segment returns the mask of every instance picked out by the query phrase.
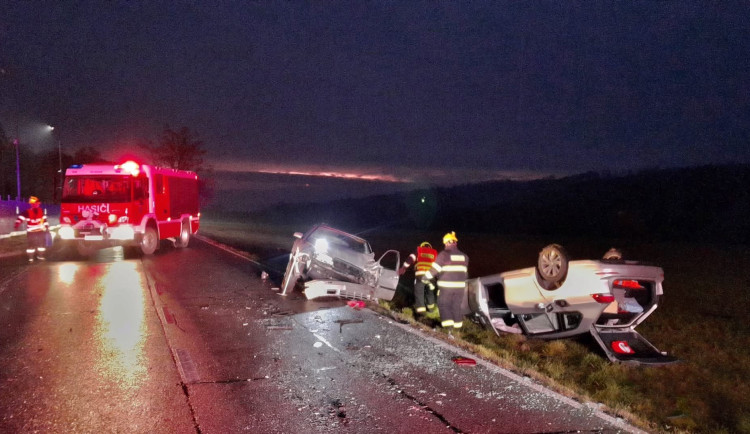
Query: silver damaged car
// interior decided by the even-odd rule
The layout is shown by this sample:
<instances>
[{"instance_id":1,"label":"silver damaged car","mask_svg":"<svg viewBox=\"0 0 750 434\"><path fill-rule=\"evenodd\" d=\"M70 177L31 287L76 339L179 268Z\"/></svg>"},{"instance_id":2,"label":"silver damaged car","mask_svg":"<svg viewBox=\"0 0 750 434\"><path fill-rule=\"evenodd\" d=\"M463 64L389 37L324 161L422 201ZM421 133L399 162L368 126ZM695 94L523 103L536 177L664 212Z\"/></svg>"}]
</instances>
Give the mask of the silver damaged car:
<instances>
[{"instance_id":1,"label":"silver damaged car","mask_svg":"<svg viewBox=\"0 0 750 434\"><path fill-rule=\"evenodd\" d=\"M298 232L294 234L295 239L290 255L289 261L282 282L282 294L293 291L298 282L303 282L305 287L304 292L308 299L327 297L340 297L356 299L376 299L391 300L395 293L399 277L397 271L400 261L400 253L395 250L388 250L376 262L373 250L367 241L357 236L323 224L318 224L305 233Z\"/></svg>"}]
</instances>

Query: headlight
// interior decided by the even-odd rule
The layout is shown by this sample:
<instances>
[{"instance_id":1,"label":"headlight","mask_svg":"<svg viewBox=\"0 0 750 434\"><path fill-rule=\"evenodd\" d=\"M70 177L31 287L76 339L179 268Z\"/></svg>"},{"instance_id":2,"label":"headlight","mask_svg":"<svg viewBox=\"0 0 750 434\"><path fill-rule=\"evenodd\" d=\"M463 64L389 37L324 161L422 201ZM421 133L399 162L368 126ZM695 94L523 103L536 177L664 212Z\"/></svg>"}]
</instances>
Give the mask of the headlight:
<instances>
[{"instance_id":1,"label":"headlight","mask_svg":"<svg viewBox=\"0 0 750 434\"><path fill-rule=\"evenodd\" d=\"M58 236L62 239L73 239L75 234L73 228L68 226L62 226L58 231Z\"/></svg>"}]
</instances>

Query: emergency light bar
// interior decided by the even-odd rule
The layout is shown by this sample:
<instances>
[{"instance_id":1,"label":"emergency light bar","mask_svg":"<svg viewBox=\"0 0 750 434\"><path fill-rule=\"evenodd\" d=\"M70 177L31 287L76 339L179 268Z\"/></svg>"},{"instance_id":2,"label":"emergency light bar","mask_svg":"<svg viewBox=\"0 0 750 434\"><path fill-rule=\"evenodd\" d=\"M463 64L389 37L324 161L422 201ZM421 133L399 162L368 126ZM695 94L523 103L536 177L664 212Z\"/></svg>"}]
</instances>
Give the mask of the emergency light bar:
<instances>
[{"instance_id":1,"label":"emergency light bar","mask_svg":"<svg viewBox=\"0 0 750 434\"><path fill-rule=\"evenodd\" d=\"M120 165L116 165L115 168L116 170L119 169L123 170L129 173L133 176L137 176L139 174L140 168L139 164L131 160L130 160Z\"/></svg>"}]
</instances>

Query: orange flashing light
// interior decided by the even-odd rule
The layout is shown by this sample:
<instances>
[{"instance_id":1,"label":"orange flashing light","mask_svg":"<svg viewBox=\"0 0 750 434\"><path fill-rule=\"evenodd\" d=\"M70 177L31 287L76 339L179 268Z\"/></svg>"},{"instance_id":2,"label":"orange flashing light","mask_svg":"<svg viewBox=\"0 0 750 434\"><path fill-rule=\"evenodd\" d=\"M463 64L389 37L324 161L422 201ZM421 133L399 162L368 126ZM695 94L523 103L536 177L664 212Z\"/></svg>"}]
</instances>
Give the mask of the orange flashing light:
<instances>
[{"instance_id":1,"label":"orange flashing light","mask_svg":"<svg viewBox=\"0 0 750 434\"><path fill-rule=\"evenodd\" d=\"M138 176L139 172L140 172L140 168L139 164L131 160L130 160L114 167L117 169L121 169L124 170L129 173L133 176Z\"/></svg>"}]
</instances>

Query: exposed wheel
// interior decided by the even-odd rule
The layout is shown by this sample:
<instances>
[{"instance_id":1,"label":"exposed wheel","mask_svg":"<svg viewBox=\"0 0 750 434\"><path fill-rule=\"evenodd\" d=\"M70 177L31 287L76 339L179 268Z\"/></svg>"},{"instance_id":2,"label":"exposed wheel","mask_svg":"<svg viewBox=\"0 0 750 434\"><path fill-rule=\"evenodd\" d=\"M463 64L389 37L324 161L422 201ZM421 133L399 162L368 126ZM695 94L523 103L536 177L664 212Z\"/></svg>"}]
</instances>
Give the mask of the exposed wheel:
<instances>
[{"instance_id":1,"label":"exposed wheel","mask_svg":"<svg viewBox=\"0 0 750 434\"><path fill-rule=\"evenodd\" d=\"M190 239L191 234L190 229L190 222L183 222L181 229L180 235L175 242L175 246L179 248L184 248L188 246Z\"/></svg>"},{"instance_id":2,"label":"exposed wheel","mask_svg":"<svg viewBox=\"0 0 750 434\"><path fill-rule=\"evenodd\" d=\"M77 245L77 251L80 256L84 257L88 257L92 255L97 249L84 241L80 241Z\"/></svg>"},{"instance_id":3,"label":"exposed wheel","mask_svg":"<svg viewBox=\"0 0 750 434\"><path fill-rule=\"evenodd\" d=\"M297 268L296 259L295 255L290 255L290 257L282 282L281 286L282 290L282 294L286 294L288 290L289 291L293 291L300 276L300 274Z\"/></svg>"},{"instance_id":4,"label":"exposed wheel","mask_svg":"<svg viewBox=\"0 0 750 434\"><path fill-rule=\"evenodd\" d=\"M146 255L150 255L154 253L158 247L159 243L158 235L156 231L153 227L147 227L141 239L140 246L142 253Z\"/></svg>"},{"instance_id":5,"label":"exposed wheel","mask_svg":"<svg viewBox=\"0 0 750 434\"><path fill-rule=\"evenodd\" d=\"M536 268L536 275L538 283L545 289L552 290L559 288L563 283L567 275L569 262L569 256L562 246L556 244L552 244L545 247L540 251Z\"/></svg>"},{"instance_id":6,"label":"exposed wheel","mask_svg":"<svg viewBox=\"0 0 750 434\"><path fill-rule=\"evenodd\" d=\"M622 251L616 248L611 248L603 255L603 259L606 260L621 260L623 259L623 255Z\"/></svg>"}]
</instances>

